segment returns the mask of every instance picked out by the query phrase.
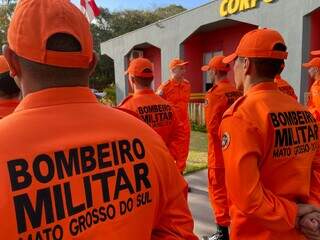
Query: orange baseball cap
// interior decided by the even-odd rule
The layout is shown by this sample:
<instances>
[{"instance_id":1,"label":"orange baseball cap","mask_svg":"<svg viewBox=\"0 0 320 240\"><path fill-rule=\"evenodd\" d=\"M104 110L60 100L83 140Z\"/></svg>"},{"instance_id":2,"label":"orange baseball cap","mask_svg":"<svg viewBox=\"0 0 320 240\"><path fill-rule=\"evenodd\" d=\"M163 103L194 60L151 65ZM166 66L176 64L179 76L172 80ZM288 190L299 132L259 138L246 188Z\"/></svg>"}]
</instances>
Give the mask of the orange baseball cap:
<instances>
[{"instance_id":1,"label":"orange baseball cap","mask_svg":"<svg viewBox=\"0 0 320 240\"><path fill-rule=\"evenodd\" d=\"M3 55L0 55L0 74L5 73L10 71L8 64L6 60Z\"/></svg>"},{"instance_id":2,"label":"orange baseball cap","mask_svg":"<svg viewBox=\"0 0 320 240\"><path fill-rule=\"evenodd\" d=\"M251 31L244 35L239 44L235 52L227 57L222 61L225 63L229 63L233 61L238 57L264 58L279 59L287 59L288 53L280 51L273 50L274 46L279 43L285 45L284 40L280 33L274 30L265 28L263 29L258 29Z\"/></svg>"},{"instance_id":3,"label":"orange baseball cap","mask_svg":"<svg viewBox=\"0 0 320 240\"><path fill-rule=\"evenodd\" d=\"M124 73L126 74L130 74L136 77L148 78L152 78L153 76L153 63L149 60L145 58L136 58L130 62L128 70Z\"/></svg>"},{"instance_id":4,"label":"orange baseball cap","mask_svg":"<svg viewBox=\"0 0 320 240\"><path fill-rule=\"evenodd\" d=\"M227 64L223 63L223 58L224 60L225 56L216 56L212 58L208 64L209 65L205 65L200 69L205 72L211 70L215 70L228 72L230 69L230 68L229 64Z\"/></svg>"},{"instance_id":5,"label":"orange baseball cap","mask_svg":"<svg viewBox=\"0 0 320 240\"><path fill-rule=\"evenodd\" d=\"M88 68L93 58L93 41L89 23L86 18L76 6L72 4L70 0L19 0L15 9L12 20L9 26L8 33L8 40L9 46L17 55L29 60L42 64L68 68ZM52 36L59 33L69 34L78 40L81 46L81 52L62 52L47 50L47 40Z\"/></svg>"},{"instance_id":6,"label":"orange baseball cap","mask_svg":"<svg viewBox=\"0 0 320 240\"><path fill-rule=\"evenodd\" d=\"M190 63L177 58L172 60L171 61L169 65L169 69L171 70L175 68L181 66L179 67L184 66Z\"/></svg>"},{"instance_id":7,"label":"orange baseball cap","mask_svg":"<svg viewBox=\"0 0 320 240\"><path fill-rule=\"evenodd\" d=\"M320 56L320 50L315 50L317 51L313 51L312 50L311 55L316 56Z\"/></svg>"},{"instance_id":8,"label":"orange baseball cap","mask_svg":"<svg viewBox=\"0 0 320 240\"><path fill-rule=\"evenodd\" d=\"M303 67L307 68L316 67L320 68L320 58L313 58L312 60L307 63L302 64Z\"/></svg>"}]
</instances>

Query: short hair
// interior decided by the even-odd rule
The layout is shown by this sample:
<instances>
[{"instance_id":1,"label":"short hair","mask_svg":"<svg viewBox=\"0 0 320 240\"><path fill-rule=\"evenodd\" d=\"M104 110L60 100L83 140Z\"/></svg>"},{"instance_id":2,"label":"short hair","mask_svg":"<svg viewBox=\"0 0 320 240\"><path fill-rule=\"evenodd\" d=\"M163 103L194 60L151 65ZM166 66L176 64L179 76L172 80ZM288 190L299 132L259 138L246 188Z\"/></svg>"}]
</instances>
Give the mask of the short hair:
<instances>
[{"instance_id":1,"label":"short hair","mask_svg":"<svg viewBox=\"0 0 320 240\"><path fill-rule=\"evenodd\" d=\"M47 65L28 60L22 57L19 57L20 62L23 67L35 73L40 78L45 78L46 81L54 80L53 85L57 85L66 83L67 79L71 78L74 79L79 78L89 73L88 69L59 67L55 66ZM80 42L73 36L69 34L61 33L56 33L49 37L47 41L46 48L48 50L59 52L79 52L82 50Z\"/></svg>"},{"instance_id":2,"label":"short hair","mask_svg":"<svg viewBox=\"0 0 320 240\"><path fill-rule=\"evenodd\" d=\"M143 77L134 77L134 79L140 86L145 87L150 87L152 83L153 79L153 77L147 77L149 78Z\"/></svg>"},{"instance_id":3,"label":"short hair","mask_svg":"<svg viewBox=\"0 0 320 240\"><path fill-rule=\"evenodd\" d=\"M20 92L20 90L19 88L16 84L14 80L10 75L9 72L4 73L0 74L0 91L4 93L5 95L15 97L13 96L17 96Z\"/></svg>"},{"instance_id":4,"label":"short hair","mask_svg":"<svg viewBox=\"0 0 320 240\"><path fill-rule=\"evenodd\" d=\"M255 66L257 75L263 78L274 79L278 74L282 72L282 65L284 64L284 60L282 59L259 58L250 58L250 59L253 63ZM286 52L287 48L284 44L280 43L276 43L273 49L273 50L278 51Z\"/></svg>"},{"instance_id":5,"label":"short hair","mask_svg":"<svg viewBox=\"0 0 320 240\"><path fill-rule=\"evenodd\" d=\"M134 79L140 86L145 87L150 87L152 82L155 79L152 77L137 77L135 76L133 77ZM143 73L152 73L152 70L150 69L145 69L144 68Z\"/></svg>"}]
</instances>

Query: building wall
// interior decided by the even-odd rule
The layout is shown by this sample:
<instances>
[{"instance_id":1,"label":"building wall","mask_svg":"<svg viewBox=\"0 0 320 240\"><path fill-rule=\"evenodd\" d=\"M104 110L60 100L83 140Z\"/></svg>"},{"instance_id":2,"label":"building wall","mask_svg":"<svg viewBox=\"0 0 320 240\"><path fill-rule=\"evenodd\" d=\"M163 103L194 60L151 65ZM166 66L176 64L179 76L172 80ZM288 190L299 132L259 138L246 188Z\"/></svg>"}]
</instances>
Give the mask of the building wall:
<instances>
[{"instance_id":1,"label":"building wall","mask_svg":"<svg viewBox=\"0 0 320 240\"><path fill-rule=\"evenodd\" d=\"M153 47L150 47L143 49L144 53L144 57L150 60L154 65L154 88L156 89L160 86L162 79L162 73L161 54L161 50L158 48L151 46Z\"/></svg>"},{"instance_id":2,"label":"building wall","mask_svg":"<svg viewBox=\"0 0 320 240\"><path fill-rule=\"evenodd\" d=\"M200 33L192 36L184 42L183 46L184 48L184 59L189 62L186 77L191 83L192 87L192 92L196 93L200 93L204 91L204 83L203 74L201 70L203 63L203 57L204 53L209 52L215 52L222 51L224 55L227 55L233 53L243 35L257 27L253 25L243 23L239 23L234 26L223 28L218 30ZM229 79L233 80L233 71L230 71L229 75Z\"/></svg>"},{"instance_id":3,"label":"building wall","mask_svg":"<svg viewBox=\"0 0 320 240\"><path fill-rule=\"evenodd\" d=\"M133 47L143 43L148 43L161 49L162 77L162 82L169 78L168 63L172 58L185 55L184 50L181 46L183 42L202 26L225 20L232 20L244 23L252 24L261 27L267 27L275 29L281 32L287 44L289 53L289 57L286 62L287 66L283 74L284 78L288 79L295 89L301 100L304 98L304 92L307 88L307 72L301 69L301 64L308 59L307 53L310 49L310 30L306 26L309 24L305 17L313 11L320 7L320 0L276 0L271 4L266 4L261 0L258 8L225 17L221 17L219 13L221 0L217 0L178 15L108 41L101 44L102 53L107 54L115 60L115 70L117 90L117 100L120 101L127 93L127 87L124 83L123 69L125 65L124 58Z\"/></svg>"}]
</instances>

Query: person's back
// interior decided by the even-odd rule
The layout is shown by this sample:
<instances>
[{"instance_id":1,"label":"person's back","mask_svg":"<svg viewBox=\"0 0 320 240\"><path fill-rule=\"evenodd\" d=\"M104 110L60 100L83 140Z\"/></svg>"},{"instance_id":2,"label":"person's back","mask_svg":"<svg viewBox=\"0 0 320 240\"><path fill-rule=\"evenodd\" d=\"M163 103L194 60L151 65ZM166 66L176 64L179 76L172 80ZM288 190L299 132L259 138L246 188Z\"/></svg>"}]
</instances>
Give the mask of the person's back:
<instances>
[{"instance_id":1,"label":"person's back","mask_svg":"<svg viewBox=\"0 0 320 240\"><path fill-rule=\"evenodd\" d=\"M153 81L153 63L149 60L145 58L138 58L133 60L132 60L126 73L128 74L129 81L134 91L133 95L129 96L120 103L119 108L132 111L143 121L156 131L163 139L173 157L180 172L183 172L184 168L186 167L184 157L180 150L182 143L183 145L184 137L183 126L176 114L173 107L168 102L153 92L151 85Z\"/></svg>"},{"instance_id":2,"label":"person's back","mask_svg":"<svg viewBox=\"0 0 320 240\"><path fill-rule=\"evenodd\" d=\"M298 99L292 86L285 80L279 75L277 75L275 79L275 83L276 82L279 89L279 90L285 94L286 94L292 97L296 100L298 100Z\"/></svg>"},{"instance_id":3,"label":"person's back","mask_svg":"<svg viewBox=\"0 0 320 240\"><path fill-rule=\"evenodd\" d=\"M39 230L44 237L43 229L56 226L57 236L64 230L63 239L104 239L124 239L130 236L136 239L150 239L152 235L157 236L154 226L158 226L161 233L161 227L170 229L170 216L162 213L166 212L164 208L170 207L168 200L175 201L185 187L185 183L179 176L172 161L165 160L171 158L160 138L141 122L126 114L100 105L87 88L62 88L46 90L27 96L15 112L0 124L0 144L7 150L0 153L2 160L1 175L7 178L2 180L1 211L1 227L7 231L1 231L0 235L2 239L25 238L30 234L34 237ZM188 211L179 213L179 209L171 209L172 214L189 214ZM185 223L192 230L192 222L190 218ZM189 232L185 239L195 239ZM175 188L166 188L174 183ZM186 204L181 200L178 204ZM72 100L67 96L73 95ZM140 226L142 220L144 225Z\"/></svg>"},{"instance_id":4,"label":"person's back","mask_svg":"<svg viewBox=\"0 0 320 240\"><path fill-rule=\"evenodd\" d=\"M88 87L88 79L96 64L89 24L80 11L67 0L54 1L48 0L37 1L31 0L21 0L18 4L8 31L8 46L4 47L5 56L11 68L11 74L15 75L21 85L24 98L13 114L0 121L0 143L4 150L0 152L0 172L2 179L0 185L3 190L0 197L1 228L0 239L128 239L198 239L192 234L193 223L184 194L187 185L176 169L172 158L160 137L141 121L130 115L101 105ZM32 24L41 18L39 25Z\"/></svg>"},{"instance_id":5,"label":"person's back","mask_svg":"<svg viewBox=\"0 0 320 240\"><path fill-rule=\"evenodd\" d=\"M241 142L238 141L236 156L241 156L252 144L256 144L256 152L259 156L258 166L260 174L260 180L264 188L271 193L281 198L286 207L281 209L281 211L286 211L288 215L293 215L295 211L295 206L288 204L288 201L304 203L309 202L310 186L309 182L311 165L318 147L319 141L317 124L311 113L290 96L282 94L274 83L268 83L255 86L229 110L226 113L224 117L224 124L230 126L234 123L238 129L238 135L241 136L248 128L256 132L257 138L251 140L259 139L259 142L247 142L251 139L241 138ZM251 191L249 186L246 186L243 181L241 187L248 190L247 194L256 199L254 202L247 202L244 195L240 195L236 198L242 203L238 206L231 204L231 215L238 219L231 224L233 236L241 236L241 239L286 239L290 240L299 239L306 239L295 228L290 229L290 219L287 219L288 222L278 222L279 226L273 225L269 225L265 222L260 222L255 218L245 214L241 211L256 213L267 220L275 217L264 212L263 205L259 206L261 203L259 192ZM231 123L232 119L238 119L238 121ZM270 227L278 231L270 231ZM247 169L249 176L251 170ZM252 235L254 231L257 235Z\"/></svg>"},{"instance_id":6,"label":"person's back","mask_svg":"<svg viewBox=\"0 0 320 240\"><path fill-rule=\"evenodd\" d=\"M172 135L175 131L175 127L177 127L176 118L173 108L170 103L154 93L152 90L141 90L136 93L131 97L126 100L118 107L131 110L138 114L139 118L147 124L157 132L161 136L165 143L169 143Z\"/></svg>"},{"instance_id":7,"label":"person's back","mask_svg":"<svg viewBox=\"0 0 320 240\"><path fill-rule=\"evenodd\" d=\"M319 148L318 124L310 112L291 97L281 92L274 80L288 56L287 48L284 40L280 33L271 29L258 29L249 32L243 36L235 52L224 59L223 63L230 63L234 61L235 80L237 89L244 89L244 96L235 102L224 115L220 128L220 132L225 168L227 193L230 201L231 235L231 240L305 240L311 235L319 237L318 229L311 228L299 220L306 217L311 223L315 211L319 216L319 209L315 207L320 205L319 159L316 155Z\"/></svg>"}]
</instances>

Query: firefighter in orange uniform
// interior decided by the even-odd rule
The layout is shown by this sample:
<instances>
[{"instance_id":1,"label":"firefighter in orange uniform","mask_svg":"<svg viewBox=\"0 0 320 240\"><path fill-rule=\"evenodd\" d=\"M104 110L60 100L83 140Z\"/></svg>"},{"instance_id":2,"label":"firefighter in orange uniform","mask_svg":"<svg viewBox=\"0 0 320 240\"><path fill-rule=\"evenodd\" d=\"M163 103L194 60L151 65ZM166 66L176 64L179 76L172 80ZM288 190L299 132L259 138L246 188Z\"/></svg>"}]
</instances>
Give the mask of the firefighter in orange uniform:
<instances>
[{"instance_id":1,"label":"firefighter in orange uniform","mask_svg":"<svg viewBox=\"0 0 320 240\"><path fill-rule=\"evenodd\" d=\"M159 87L157 91L157 94L166 100L171 103L174 108L177 115L183 126L184 132L184 140L180 150L183 158L183 161L179 167L182 171L180 172L182 173L186 166L186 162L188 157L190 140L190 125L188 111L188 105L190 98L191 91L191 87L190 82L183 78L186 71L186 65L189 63L178 59L174 59L170 62L169 67L171 74L171 79L166 82Z\"/></svg>"},{"instance_id":2,"label":"firefighter in orange uniform","mask_svg":"<svg viewBox=\"0 0 320 240\"><path fill-rule=\"evenodd\" d=\"M292 97L297 100L299 100L298 99L292 86L285 80L281 77L281 73L282 73L285 67L284 63L282 67L281 65L281 68L279 72L279 74L277 74L275 78L275 82L277 85L280 91Z\"/></svg>"},{"instance_id":3,"label":"firefighter in orange uniform","mask_svg":"<svg viewBox=\"0 0 320 240\"><path fill-rule=\"evenodd\" d=\"M222 62L225 56L215 56L209 63L209 64L202 67L202 71L208 72L214 86L207 93L205 101L206 101L205 112L206 125L208 133L208 184L209 196L212 208L214 209L214 213L217 225L217 231L213 236L209 237L209 240L213 239L216 240L229 240L228 228L230 224L230 220L228 202L225 184L224 166L221 148L221 142L218 135L219 127L224 113L234 102L237 99L242 95L240 91L236 90L235 86L231 84L227 77L228 72L230 68L229 64L225 64Z\"/></svg>"},{"instance_id":4,"label":"firefighter in orange uniform","mask_svg":"<svg viewBox=\"0 0 320 240\"><path fill-rule=\"evenodd\" d=\"M303 240L310 239L306 227L299 221L301 216L308 217L309 213L320 212L314 205L320 204L320 187L319 160L316 156L319 146L318 124L310 112L291 97L281 93L273 80L287 57L285 42L279 32L269 29L258 29L248 33L243 37L234 53L223 60L226 64L235 61L234 69L236 86L244 89L244 97L237 100L231 108L224 114L219 133L222 141L222 147L225 166L226 187L230 203L231 229L231 240ZM298 227L307 235L302 234Z\"/></svg>"},{"instance_id":5,"label":"firefighter in orange uniform","mask_svg":"<svg viewBox=\"0 0 320 240\"><path fill-rule=\"evenodd\" d=\"M316 116L317 116L316 112L319 112L320 108L320 58L316 57L307 63L303 64L303 67L307 68L310 76L313 79L313 83L310 89L310 94L309 96L307 105L310 111Z\"/></svg>"},{"instance_id":6,"label":"firefighter in orange uniform","mask_svg":"<svg viewBox=\"0 0 320 240\"><path fill-rule=\"evenodd\" d=\"M0 239L79 239L93 240L106 239L113 240L126 239L147 240L198 239L193 233L193 221L184 194L187 188L187 184L176 168L173 160L161 138L148 126L138 119L127 114L100 104L89 88L89 78L97 63L97 57L93 51L93 42L89 23L81 11L68 0L20 0L17 4L8 32L8 44L4 48L4 55L9 64L11 73L21 87L24 98L13 113L0 121L0 176L0 216Z\"/></svg>"},{"instance_id":7,"label":"firefighter in orange uniform","mask_svg":"<svg viewBox=\"0 0 320 240\"><path fill-rule=\"evenodd\" d=\"M183 126L176 116L173 108L170 103L154 93L151 86L153 79L153 64L148 59L142 58L137 58L132 61L126 73L129 77L129 81L134 91L134 94L126 98L119 106L119 108L132 111L136 113L142 121L146 123L156 131L163 139L176 162L179 172L183 172L184 169L179 169L179 167L184 166L184 160L181 155L180 148L184 140Z\"/></svg>"},{"instance_id":8,"label":"firefighter in orange uniform","mask_svg":"<svg viewBox=\"0 0 320 240\"><path fill-rule=\"evenodd\" d=\"M20 90L16 84L14 80L10 75L9 71L9 67L4 57L1 54L0 59L0 119L12 113L19 103Z\"/></svg>"}]
</instances>

